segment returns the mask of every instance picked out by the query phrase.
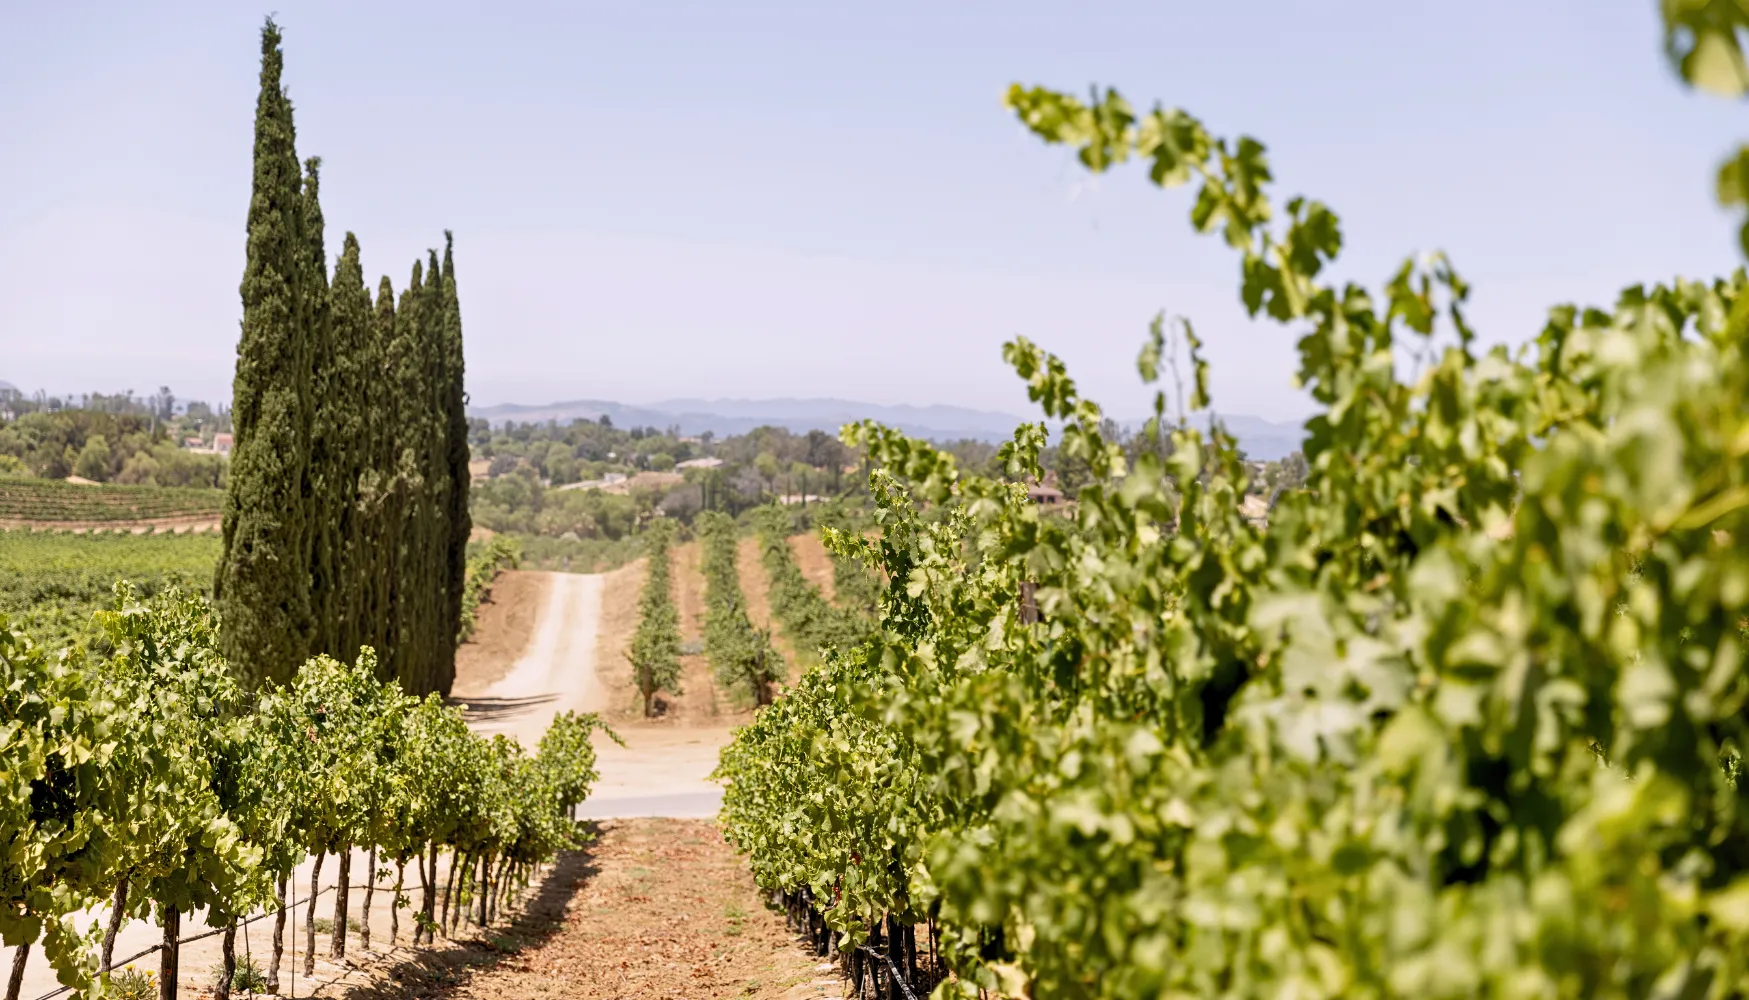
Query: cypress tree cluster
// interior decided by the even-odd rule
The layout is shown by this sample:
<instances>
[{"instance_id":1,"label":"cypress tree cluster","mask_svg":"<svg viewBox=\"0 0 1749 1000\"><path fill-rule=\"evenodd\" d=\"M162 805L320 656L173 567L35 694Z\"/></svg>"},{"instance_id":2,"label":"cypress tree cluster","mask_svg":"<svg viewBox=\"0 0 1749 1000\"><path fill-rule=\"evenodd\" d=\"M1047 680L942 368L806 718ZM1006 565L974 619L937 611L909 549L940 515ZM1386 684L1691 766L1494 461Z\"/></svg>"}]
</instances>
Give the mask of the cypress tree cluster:
<instances>
[{"instance_id":1,"label":"cypress tree cluster","mask_svg":"<svg viewBox=\"0 0 1749 1000\"><path fill-rule=\"evenodd\" d=\"M240 342L234 390L235 438L215 588L225 654L251 684L284 683L308 657L324 653L349 663L365 645L378 651L379 672L415 694L448 690L452 680L470 531L462 328L454 271L453 236L446 231L442 258L432 249L427 264L415 261L409 286L397 297L388 277L381 278L374 301L365 283L358 239L348 231L331 282L326 274L325 222L319 202L320 159L298 165L291 103L282 88L281 34L270 18L263 29Z\"/></svg>"}]
</instances>

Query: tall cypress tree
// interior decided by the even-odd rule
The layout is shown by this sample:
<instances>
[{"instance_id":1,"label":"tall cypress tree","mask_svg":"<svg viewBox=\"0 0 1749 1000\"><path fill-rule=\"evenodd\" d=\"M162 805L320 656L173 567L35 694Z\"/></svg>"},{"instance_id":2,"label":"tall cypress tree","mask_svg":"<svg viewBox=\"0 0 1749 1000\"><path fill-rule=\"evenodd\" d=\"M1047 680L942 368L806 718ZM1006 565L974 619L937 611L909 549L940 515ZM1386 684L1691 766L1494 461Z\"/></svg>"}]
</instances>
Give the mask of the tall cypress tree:
<instances>
[{"instance_id":1,"label":"tall cypress tree","mask_svg":"<svg viewBox=\"0 0 1749 1000\"><path fill-rule=\"evenodd\" d=\"M337 546L338 509L340 505L344 439L339 435L342 413L353 404L334 390L335 345L330 324L329 290L326 275L325 224L319 200L320 157L306 160L303 193L303 281L310 366L307 401L309 424L309 456L303 486L307 518L312 626L310 654L340 655L337 622L341 604Z\"/></svg>"},{"instance_id":2,"label":"tall cypress tree","mask_svg":"<svg viewBox=\"0 0 1749 1000\"><path fill-rule=\"evenodd\" d=\"M441 690L447 693L454 679L456 637L459 627L466 579L467 545L472 526L469 505L471 478L468 465L470 457L464 383L465 367L462 329L453 255L453 234L446 229L442 284L444 369L442 403L447 430L447 460L449 477L447 570L448 574L448 599L444 615L449 638L441 662Z\"/></svg>"},{"instance_id":3,"label":"tall cypress tree","mask_svg":"<svg viewBox=\"0 0 1749 1000\"><path fill-rule=\"evenodd\" d=\"M369 441L378 380L369 374L373 359L372 302L364 282L357 237L347 232L329 293L329 333L333 351L326 398L319 401L319 413L327 412L335 486L331 494L335 502L333 561L335 568L337 606L333 609L334 656L353 663L362 644L377 645L366 632L368 620L376 613L374 570L367 527L367 506L374 498L374 478L367 486L366 474L376 466Z\"/></svg>"},{"instance_id":4,"label":"tall cypress tree","mask_svg":"<svg viewBox=\"0 0 1749 1000\"><path fill-rule=\"evenodd\" d=\"M452 666L456 620L449 615L450 477L447 421L443 403L447 392L445 376L448 368L444 318L445 303L444 279L437 250L429 250L420 324L418 328L423 388L420 407L422 428L421 469L429 503L422 548L422 610L425 625L419 640L419 693L447 689Z\"/></svg>"},{"instance_id":5,"label":"tall cypress tree","mask_svg":"<svg viewBox=\"0 0 1749 1000\"><path fill-rule=\"evenodd\" d=\"M431 523L429 491L423 475L428 391L421 337L426 311L422 263L415 260L408 285L402 292L395 313L395 333L391 344L392 386L395 437L395 465L399 513L396 526L394 589L390 610L395 634L392 646L393 674L410 693L422 694L431 689L423 684L424 645L429 631L430 580L427 558Z\"/></svg>"},{"instance_id":6,"label":"tall cypress tree","mask_svg":"<svg viewBox=\"0 0 1749 1000\"><path fill-rule=\"evenodd\" d=\"M292 108L280 85L283 65L279 30L270 17L262 30L258 102L254 136L254 174L248 215L245 271L240 288L243 312L233 395L233 450L223 517L223 542L214 582L215 604L222 617L222 651L250 684L289 679L308 653L311 624L304 476L306 459L308 353L300 288L304 250L303 211Z\"/></svg>"},{"instance_id":7,"label":"tall cypress tree","mask_svg":"<svg viewBox=\"0 0 1749 1000\"><path fill-rule=\"evenodd\" d=\"M368 613L364 616L361 642L377 649L379 678L399 678L400 636L399 596L407 489L400 475L400 357L402 346L392 281L385 275L380 281L371 318L368 381L371 386L365 399L370 464L361 477L361 497L365 502L371 592Z\"/></svg>"}]
</instances>

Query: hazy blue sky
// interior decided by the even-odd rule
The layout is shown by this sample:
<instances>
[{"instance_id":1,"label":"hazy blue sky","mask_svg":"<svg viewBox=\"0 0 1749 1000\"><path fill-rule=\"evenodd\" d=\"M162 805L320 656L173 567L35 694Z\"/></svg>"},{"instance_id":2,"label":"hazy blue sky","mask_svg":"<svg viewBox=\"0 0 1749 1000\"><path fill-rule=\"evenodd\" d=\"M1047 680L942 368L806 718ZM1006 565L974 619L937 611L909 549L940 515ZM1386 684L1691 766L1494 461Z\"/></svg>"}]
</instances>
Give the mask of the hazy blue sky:
<instances>
[{"instance_id":1,"label":"hazy blue sky","mask_svg":"<svg viewBox=\"0 0 1749 1000\"><path fill-rule=\"evenodd\" d=\"M947 402L1022 412L1025 392L1000 362L999 343L1021 333L1064 355L1086 390L1125 414L1142 409L1132 361L1149 316L1160 307L1192 317L1210 339L1218 408L1283 418L1305 410L1289 386L1293 333L1242 318L1234 257L1217 240L1189 234L1186 193L1159 194L1131 171L1092 184L1067 156L1026 136L998 102L1011 80L1073 88L1110 82L1142 106L1159 99L1199 114L1217 134L1251 133L1269 144L1281 194L1304 193L1330 202L1346 223L1343 274L1375 284L1407 252L1444 247L1476 286L1474 317L1491 338L1524 339L1554 300L1607 300L1628 281L1717 274L1735 265L1733 222L1710 199L1714 163L1749 127L1741 107L1682 92L1661 59L1654 0L1520 0L1197 3L317 3L277 0L302 155L321 154L330 253L348 228L360 235L368 273L404 282L413 258L454 228L475 402L836 395L887 403ZM0 379L57 392L171 386L184 396L228 396L236 342L261 9L232 2L126 4L0 0Z\"/></svg>"}]
</instances>

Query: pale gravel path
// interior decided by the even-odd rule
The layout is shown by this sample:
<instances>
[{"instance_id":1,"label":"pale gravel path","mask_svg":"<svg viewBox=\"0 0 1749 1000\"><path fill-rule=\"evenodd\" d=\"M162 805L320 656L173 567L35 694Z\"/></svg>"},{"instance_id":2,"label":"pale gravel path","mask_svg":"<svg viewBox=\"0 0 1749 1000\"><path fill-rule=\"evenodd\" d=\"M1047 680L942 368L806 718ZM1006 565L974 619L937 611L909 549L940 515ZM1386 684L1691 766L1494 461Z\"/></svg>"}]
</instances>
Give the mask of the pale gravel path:
<instances>
[{"instance_id":1,"label":"pale gravel path","mask_svg":"<svg viewBox=\"0 0 1749 1000\"><path fill-rule=\"evenodd\" d=\"M556 714L565 711L601 711L626 695L606 687L595 664L605 574L554 574L527 649L506 675L478 696L466 698L477 732L510 735L532 751ZM721 788L707 779L730 735L727 726L698 729L632 724L620 728L625 748L598 732L594 740L602 779L579 813L584 819L659 816L682 818L713 818L721 801Z\"/></svg>"},{"instance_id":2,"label":"pale gravel path","mask_svg":"<svg viewBox=\"0 0 1749 1000\"><path fill-rule=\"evenodd\" d=\"M477 733L508 735L532 752L556 715L566 711L593 711L608 699L596 672L595 656L604 576L597 574L552 573L544 606L537 617L528 647L506 675L477 696L462 699L468 706L470 725Z\"/></svg>"}]
</instances>

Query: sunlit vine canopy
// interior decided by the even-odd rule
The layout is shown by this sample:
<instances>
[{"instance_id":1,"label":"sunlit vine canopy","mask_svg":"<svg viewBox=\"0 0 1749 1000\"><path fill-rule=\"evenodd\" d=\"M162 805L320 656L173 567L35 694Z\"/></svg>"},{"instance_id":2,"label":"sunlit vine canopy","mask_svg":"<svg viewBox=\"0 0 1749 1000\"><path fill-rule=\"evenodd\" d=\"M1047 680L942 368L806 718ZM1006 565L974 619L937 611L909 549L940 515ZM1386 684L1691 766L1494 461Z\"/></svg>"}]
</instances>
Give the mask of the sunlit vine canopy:
<instances>
[{"instance_id":1,"label":"sunlit vine canopy","mask_svg":"<svg viewBox=\"0 0 1749 1000\"><path fill-rule=\"evenodd\" d=\"M1344 241L1337 214L1312 198L1278 198L1263 144L1219 135L1180 109L1139 111L1112 90L1086 98L1015 86L1006 100L1025 127L1099 173L1136 159L1161 188L1191 187L1190 223L1236 253L1245 308L1300 332L1298 382L1318 408L1305 427L1306 487L1280 495L1264 526L1241 515L1249 470L1224 432L1199 433L1183 417L1212 403L1191 322L1157 317L1137 359L1140 377L1162 389L1139 450L1110 439L1058 358L1021 339L1005 351L1045 418L1061 422L1061 449L1094 470L1070 518L1044 516L1024 495L1046 437L1044 423L1017 429L1000 480L969 474L932 447L871 424L846 429L875 459L880 541L832 533L839 551L860 554L890 578L874 640L839 651L739 736L724 758L726 824L764 886L810 894L853 944L884 914L938 921L960 990L1046 997L1726 997L1749 991L1749 820L1736 779L1744 734L1749 508L1749 304L1744 276L1628 287L1612 304L1558 306L1525 346L1483 349L1463 310L1470 289L1441 255L1409 258L1376 289L1325 278ZM1714 17L1731 4L1669 4L1675 16ZM1676 30L1673 55L1723 42Z\"/></svg>"}]
</instances>

